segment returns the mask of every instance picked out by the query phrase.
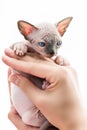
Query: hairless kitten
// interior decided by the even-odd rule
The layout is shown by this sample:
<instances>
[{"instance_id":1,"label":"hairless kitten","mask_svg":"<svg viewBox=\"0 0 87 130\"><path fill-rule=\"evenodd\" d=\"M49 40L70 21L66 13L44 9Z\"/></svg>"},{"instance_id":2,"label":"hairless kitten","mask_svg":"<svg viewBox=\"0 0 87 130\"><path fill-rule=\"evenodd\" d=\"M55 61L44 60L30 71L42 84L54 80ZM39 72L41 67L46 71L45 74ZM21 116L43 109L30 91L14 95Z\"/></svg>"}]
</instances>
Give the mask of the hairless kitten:
<instances>
[{"instance_id":1,"label":"hairless kitten","mask_svg":"<svg viewBox=\"0 0 87 130\"><path fill-rule=\"evenodd\" d=\"M22 20L18 21L18 26L19 30L25 38L26 40L23 42L19 42L12 45L11 47L17 55L22 56L24 56L25 54L34 53L36 56L37 54L40 55L44 60L44 57L46 57L50 58L54 56L56 56L55 62L58 64L62 65L63 61L63 59L62 59L58 56L57 55L58 49L61 47L62 43L61 37L63 36L72 19L72 17L68 17L64 19L55 24L47 23L42 23L37 25L33 25L27 22ZM14 107L22 119L25 124L37 127L41 127L38 129L42 130L46 130L47 127L51 125L40 111L25 94L20 88L13 84L11 86L11 99ZM41 89L45 90L46 89L49 87L49 83L44 79L22 72L18 72L20 73L28 78L37 86ZM60 64L59 62L59 58L60 58Z\"/></svg>"}]
</instances>

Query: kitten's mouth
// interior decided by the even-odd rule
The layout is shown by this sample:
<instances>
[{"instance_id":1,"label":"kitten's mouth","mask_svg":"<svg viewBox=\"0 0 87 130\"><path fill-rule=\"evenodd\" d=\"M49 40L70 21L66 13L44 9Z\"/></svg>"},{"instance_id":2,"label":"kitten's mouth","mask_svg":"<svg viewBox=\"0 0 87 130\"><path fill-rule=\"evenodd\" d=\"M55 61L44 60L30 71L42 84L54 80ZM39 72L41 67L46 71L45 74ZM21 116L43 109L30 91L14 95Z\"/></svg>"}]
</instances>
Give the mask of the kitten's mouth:
<instances>
[{"instance_id":1,"label":"kitten's mouth","mask_svg":"<svg viewBox=\"0 0 87 130\"><path fill-rule=\"evenodd\" d=\"M57 55L57 52L51 52L53 53L46 54L46 57L50 58Z\"/></svg>"},{"instance_id":2,"label":"kitten's mouth","mask_svg":"<svg viewBox=\"0 0 87 130\"><path fill-rule=\"evenodd\" d=\"M50 58L56 55L57 54L40 54L44 57L46 57Z\"/></svg>"}]
</instances>

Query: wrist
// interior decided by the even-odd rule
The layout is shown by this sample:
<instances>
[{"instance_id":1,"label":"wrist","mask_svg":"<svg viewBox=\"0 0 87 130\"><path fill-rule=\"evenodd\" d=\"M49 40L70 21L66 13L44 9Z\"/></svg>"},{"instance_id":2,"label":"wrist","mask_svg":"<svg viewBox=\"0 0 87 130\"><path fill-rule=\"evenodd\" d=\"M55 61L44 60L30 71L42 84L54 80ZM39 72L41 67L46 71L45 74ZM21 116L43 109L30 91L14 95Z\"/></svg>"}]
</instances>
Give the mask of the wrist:
<instances>
[{"instance_id":1,"label":"wrist","mask_svg":"<svg viewBox=\"0 0 87 130\"><path fill-rule=\"evenodd\" d=\"M87 126L86 123L82 122L73 124L69 127L67 127L69 128L64 130L87 130Z\"/></svg>"},{"instance_id":2,"label":"wrist","mask_svg":"<svg viewBox=\"0 0 87 130\"><path fill-rule=\"evenodd\" d=\"M82 105L78 107L77 108L75 112L76 113L72 113L72 121L70 125L69 126L69 130L87 130L87 113L83 106Z\"/></svg>"},{"instance_id":3,"label":"wrist","mask_svg":"<svg viewBox=\"0 0 87 130\"><path fill-rule=\"evenodd\" d=\"M83 120L85 121L75 122L71 122L68 126L66 125L63 126L63 124L61 128L64 130L87 130L87 120ZM59 127L57 127L58 129L59 130Z\"/></svg>"},{"instance_id":4,"label":"wrist","mask_svg":"<svg viewBox=\"0 0 87 130\"><path fill-rule=\"evenodd\" d=\"M58 126L57 129L59 126L60 129L67 130L87 130L87 114L84 109L79 109L81 108L77 109L74 109L76 110L69 112L71 113L68 113L69 116L65 118L65 119L61 121L61 125L60 123L56 126Z\"/></svg>"},{"instance_id":5,"label":"wrist","mask_svg":"<svg viewBox=\"0 0 87 130\"><path fill-rule=\"evenodd\" d=\"M87 130L87 120L86 113L84 112L79 111L81 112L76 112L76 114L74 113L75 114L72 113L73 116L72 117L68 125L66 130Z\"/></svg>"}]
</instances>

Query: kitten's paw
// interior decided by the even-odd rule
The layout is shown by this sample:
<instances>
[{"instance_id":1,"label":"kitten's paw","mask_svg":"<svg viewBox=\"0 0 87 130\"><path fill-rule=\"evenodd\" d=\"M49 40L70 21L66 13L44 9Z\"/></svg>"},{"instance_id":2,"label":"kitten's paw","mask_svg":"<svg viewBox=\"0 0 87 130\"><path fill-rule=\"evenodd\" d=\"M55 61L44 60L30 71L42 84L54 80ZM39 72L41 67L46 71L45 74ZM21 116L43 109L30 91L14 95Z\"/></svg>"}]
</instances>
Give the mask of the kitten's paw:
<instances>
[{"instance_id":1,"label":"kitten's paw","mask_svg":"<svg viewBox=\"0 0 87 130\"><path fill-rule=\"evenodd\" d=\"M44 80L43 83L42 88L44 91L47 87L48 89L49 84L50 86L49 82L48 82Z\"/></svg>"},{"instance_id":2,"label":"kitten's paw","mask_svg":"<svg viewBox=\"0 0 87 130\"><path fill-rule=\"evenodd\" d=\"M59 65L64 66L70 65L69 61L64 58L61 56L57 56L55 60L55 63Z\"/></svg>"},{"instance_id":3,"label":"kitten's paw","mask_svg":"<svg viewBox=\"0 0 87 130\"><path fill-rule=\"evenodd\" d=\"M14 50L16 54L16 55L23 56L27 53L28 49L28 47L24 44L19 43L14 45Z\"/></svg>"}]
</instances>

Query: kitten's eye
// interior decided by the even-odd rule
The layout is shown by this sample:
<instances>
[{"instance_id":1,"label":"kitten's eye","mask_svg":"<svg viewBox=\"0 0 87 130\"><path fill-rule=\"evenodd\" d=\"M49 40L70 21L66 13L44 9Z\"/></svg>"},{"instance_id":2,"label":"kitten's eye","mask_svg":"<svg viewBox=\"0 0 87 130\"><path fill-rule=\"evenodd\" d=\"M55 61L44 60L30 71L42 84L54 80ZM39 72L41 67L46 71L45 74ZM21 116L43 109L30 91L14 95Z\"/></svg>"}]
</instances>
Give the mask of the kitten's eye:
<instances>
[{"instance_id":1,"label":"kitten's eye","mask_svg":"<svg viewBox=\"0 0 87 130\"><path fill-rule=\"evenodd\" d=\"M55 44L58 46L61 46L62 42L63 41L59 41Z\"/></svg>"},{"instance_id":2,"label":"kitten's eye","mask_svg":"<svg viewBox=\"0 0 87 130\"><path fill-rule=\"evenodd\" d=\"M42 47L46 46L45 45L45 44L46 43L42 42L37 43Z\"/></svg>"}]
</instances>

